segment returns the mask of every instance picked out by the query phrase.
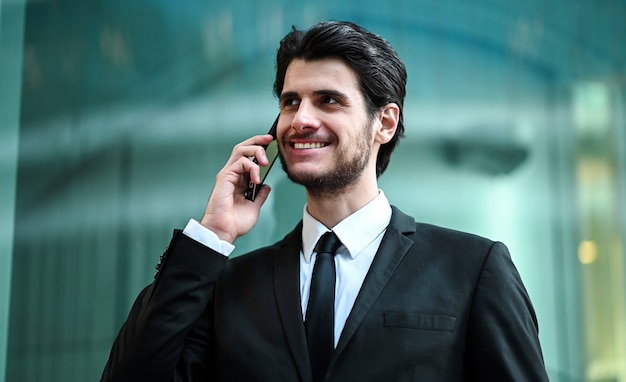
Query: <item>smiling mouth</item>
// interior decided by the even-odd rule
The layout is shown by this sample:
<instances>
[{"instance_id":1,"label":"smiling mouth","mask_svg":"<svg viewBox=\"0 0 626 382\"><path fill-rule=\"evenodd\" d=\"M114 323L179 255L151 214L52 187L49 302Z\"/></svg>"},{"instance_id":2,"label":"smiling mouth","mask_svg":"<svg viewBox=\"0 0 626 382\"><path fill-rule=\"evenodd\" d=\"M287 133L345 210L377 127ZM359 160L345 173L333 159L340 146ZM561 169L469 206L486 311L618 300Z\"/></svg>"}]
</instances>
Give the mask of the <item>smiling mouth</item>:
<instances>
[{"instance_id":1,"label":"smiling mouth","mask_svg":"<svg viewBox=\"0 0 626 382\"><path fill-rule=\"evenodd\" d=\"M296 149L316 149L325 147L329 145L329 143L325 143L317 142L315 143L294 143L293 146Z\"/></svg>"}]
</instances>

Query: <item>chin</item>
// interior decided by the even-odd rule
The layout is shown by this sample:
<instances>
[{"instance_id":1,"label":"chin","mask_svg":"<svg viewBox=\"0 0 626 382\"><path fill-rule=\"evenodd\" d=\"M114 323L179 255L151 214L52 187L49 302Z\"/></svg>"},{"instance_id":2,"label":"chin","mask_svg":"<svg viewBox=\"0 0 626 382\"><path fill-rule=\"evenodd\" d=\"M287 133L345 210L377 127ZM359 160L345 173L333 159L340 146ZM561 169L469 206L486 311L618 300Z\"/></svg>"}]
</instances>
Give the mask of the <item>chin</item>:
<instances>
[{"instance_id":1,"label":"chin","mask_svg":"<svg viewBox=\"0 0 626 382\"><path fill-rule=\"evenodd\" d=\"M306 171L288 171L287 174L288 178L295 183L305 186L305 187L311 184L318 184L323 183L319 180L324 178L324 176L318 172Z\"/></svg>"},{"instance_id":2,"label":"chin","mask_svg":"<svg viewBox=\"0 0 626 382\"><path fill-rule=\"evenodd\" d=\"M283 169L290 179L300 179L298 178L309 179L321 177L325 175L323 171L319 170L323 168L320 164L315 164L308 162L285 165L285 162L281 160L281 162Z\"/></svg>"}]
</instances>

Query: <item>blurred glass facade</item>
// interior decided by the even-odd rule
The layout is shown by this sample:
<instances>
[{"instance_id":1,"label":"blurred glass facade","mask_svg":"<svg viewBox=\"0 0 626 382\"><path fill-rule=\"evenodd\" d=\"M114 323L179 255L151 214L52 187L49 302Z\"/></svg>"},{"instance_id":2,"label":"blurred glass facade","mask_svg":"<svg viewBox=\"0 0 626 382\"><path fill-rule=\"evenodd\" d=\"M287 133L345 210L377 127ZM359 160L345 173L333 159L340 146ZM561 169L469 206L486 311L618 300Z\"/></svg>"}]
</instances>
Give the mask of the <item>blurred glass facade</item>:
<instances>
[{"instance_id":1,"label":"blurred glass facade","mask_svg":"<svg viewBox=\"0 0 626 382\"><path fill-rule=\"evenodd\" d=\"M389 39L407 65L409 80L405 111L407 133L380 182L391 202L420 220L480 234L507 243L536 307L547 369L553 381L626 381L626 280L625 276L626 196L626 2L619 0L438 1L430 0L384 2L367 0L334 2L249 0L245 1L153 1L0 0L0 312L0 370L8 381L97 381L115 336L139 290L151 280L156 263L174 228L181 228L190 217L201 218L215 175L227 158L234 143L267 130L279 109L272 93L274 55L280 39L292 25L304 28L322 19L352 20ZM257 227L237 244L236 255L280 238L300 218L305 194L275 170L268 181L274 190Z\"/></svg>"}]
</instances>

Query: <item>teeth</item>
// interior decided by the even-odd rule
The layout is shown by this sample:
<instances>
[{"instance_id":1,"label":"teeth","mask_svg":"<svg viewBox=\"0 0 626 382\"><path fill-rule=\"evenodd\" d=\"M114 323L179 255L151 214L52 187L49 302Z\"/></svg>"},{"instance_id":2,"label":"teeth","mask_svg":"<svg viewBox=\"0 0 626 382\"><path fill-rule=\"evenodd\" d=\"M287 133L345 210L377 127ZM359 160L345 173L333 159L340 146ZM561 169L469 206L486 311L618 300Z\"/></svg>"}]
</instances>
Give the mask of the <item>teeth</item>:
<instances>
[{"instance_id":1,"label":"teeth","mask_svg":"<svg viewBox=\"0 0 626 382\"><path fill-rule=\"evenodd\" d=\"M325 144L323 143L295 143L294 146L295 149L312 149L321 148L325 146Z\"/></svg>"}]
</instances>

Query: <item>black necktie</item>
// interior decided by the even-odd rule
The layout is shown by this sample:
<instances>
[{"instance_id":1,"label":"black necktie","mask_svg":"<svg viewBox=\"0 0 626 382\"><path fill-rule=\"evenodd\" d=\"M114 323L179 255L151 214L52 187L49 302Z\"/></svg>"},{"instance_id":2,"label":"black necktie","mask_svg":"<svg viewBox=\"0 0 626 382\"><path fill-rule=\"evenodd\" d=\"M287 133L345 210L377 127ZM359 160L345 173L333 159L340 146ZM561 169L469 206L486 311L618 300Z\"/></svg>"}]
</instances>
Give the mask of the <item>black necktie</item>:
<instances>
[{"instance_id":1,"label":"black necktie","mask_svg":"<svg viewBox=\"0 0 626 382\"><path fill-rule=\"evenodd\" d=\"M306 314L305 324L310 357L313 371L314 381L321 381L325 374L334 345L334 308L335 286L335 270L334 255L341 243L333 231L328 231L320 238L315 248L317 255L312 275L309 299Z\"/></svg>"}]
</instances>

